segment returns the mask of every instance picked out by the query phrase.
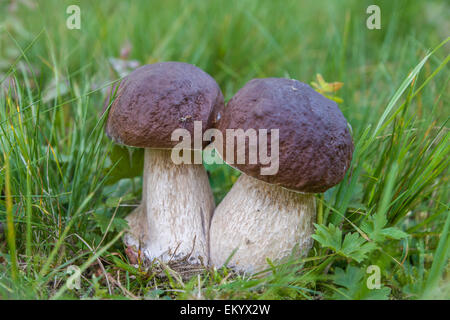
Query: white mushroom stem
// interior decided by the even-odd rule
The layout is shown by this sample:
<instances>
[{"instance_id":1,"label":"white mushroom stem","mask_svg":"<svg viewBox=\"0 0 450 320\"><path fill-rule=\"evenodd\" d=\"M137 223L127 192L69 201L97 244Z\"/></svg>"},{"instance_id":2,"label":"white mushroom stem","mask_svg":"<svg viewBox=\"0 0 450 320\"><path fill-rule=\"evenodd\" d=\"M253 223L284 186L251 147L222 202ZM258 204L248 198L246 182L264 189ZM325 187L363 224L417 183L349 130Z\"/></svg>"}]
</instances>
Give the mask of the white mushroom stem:
<instances>
[{"instance_id":1,"label":"white mushroom stem","mask_svg":"<svg viewBox=\"0 0 450 320\"><path fill-rule=\"evenodd\" d=\"M133 246L141 251L147 259L152 260L156 258L164 262L175 261L187 257L187 261L194 264L199 263L208 264L208 240L210 221L214 208L214 200L205 169L201 164L185 164L175 165L172 160L170 150L159 150L146 148L145 153L143 183L143 193L141 205L127 217L131 231L123 239L128 246Z\"/></svg>"},{"instance_id":2,"label":"white mushroom stem","mask_svg":"<svg viewBox=\"0 0 450 320\"><path fill-rule=\"evenodd\" d=\"M305 255L311 247L313 242L311 237L316 212L314 195L293 192L278 186L265 183L249 176L242 174L229 192L215 210L211 224L210 233L210 261L213 266L221 267L236 248L237 250L227 265L240 271L253 272L260 271L268 268L266 257L277 262L293 253L297 255ZM293 252L294 247L299 251Z\"/></svg>"}]
</instances>

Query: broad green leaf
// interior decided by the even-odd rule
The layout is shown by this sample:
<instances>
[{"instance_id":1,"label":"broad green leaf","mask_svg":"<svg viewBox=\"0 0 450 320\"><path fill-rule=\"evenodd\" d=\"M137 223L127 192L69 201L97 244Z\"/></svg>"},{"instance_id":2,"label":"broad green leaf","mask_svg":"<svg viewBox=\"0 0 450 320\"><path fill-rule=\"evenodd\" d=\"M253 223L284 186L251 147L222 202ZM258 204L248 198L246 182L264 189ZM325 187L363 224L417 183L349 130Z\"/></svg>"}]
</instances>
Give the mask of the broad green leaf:
<instances>
[{"instance_id":1,"label":"broad green leaf","mask_svg":"<svg viewBox=\"0 0 450 320\"><path fill-rule=\"evenodd\" d=\"M90 218L92 220L94 220L101 230L102 233L105 233L109 225L110 225L110 227L109 231L119 231L123 230L128 227L128 223L125 219L119 218L116 215L113 219L113 213L110 211L107 211L103 212L94 212Z\"/></svg>"},{"instance_id":2,"label":"broad green leaf","mask_svg":"<svg viewBox=\"0 0 450 320\"><path fill-rule=\"evenodd\" d=\"M362 261L366 258L367 254L377 248L374 242L368 242L357 233L347 233L342 243L342 231L331 223L327 226L315 224L316 233L311 237L320 243L323 247L331 249L339 255L353 259L358 262Z\"/></svg>"},{"instance_id":3,"label":"broad green leaf","mask_svg":"<svg viewBox=\"0 0 450 320\"><path fill-rule=\"evenodd\" d=\"M342 231L330 223L329 226L314 224L316 228L316 233L311 237L320 243L324 247L332 249L336 251L340 250L341 246L342 236Z\"/></svg>"},{"instance_id":4,"label":"broad green leaf","mask_svg":"<svg viewBox=\"0 0 450 320\"><path fill-rule=\"evenodd\" d=\"M106 183L109 185L113 184L119 180L126 178L131 178L142 175L143 170L144 156L144 149L132 148L125 147L117 145L114 145L109 155L111 160L111 167L106 170L109 174L108 179Z\"/></svg>"},{"instance_id":5,"label":"broad green leaf","mask_svg":"<svg viewBox=\"0 0 450 320\"><path fill-rule=\"evenodd\" d=\"M390 228L385 228L380 231L380 233L384 236L388 238L393 239L399 240L400 239L407 238L409 235L403 231L395 227L388 227Z\"/></svg>"},{"instance_id":6,"label":"broad green leaf","mask_svg":"<svg viewBox=\"0 0 450 320\"><path fill-rule=\"evenodd\" d=\"M387 300L390 293L390 288L382 286L380 289L369 289L366 282L366 273L365 268L359 268L349 265L345 271L340 268L336 268L334 275L332 277L334 283L341 287L334 290L336 290L333 296L334 299L343 300Z\"/></svg>"},{"instance_id":7,"label":"broad green leaf","mask_svg":"<svg viewBox=\"0 0 450 320\"><path fill-rule=\"evenodd\" d=\"M364 239L357 233L348 233L345 237L341 250L338 251L346 257L350 257L359 262L363 261L366 257L368 253L376 249L376 244L372 242L368 242Z\"/></svg>"}]
</instances>

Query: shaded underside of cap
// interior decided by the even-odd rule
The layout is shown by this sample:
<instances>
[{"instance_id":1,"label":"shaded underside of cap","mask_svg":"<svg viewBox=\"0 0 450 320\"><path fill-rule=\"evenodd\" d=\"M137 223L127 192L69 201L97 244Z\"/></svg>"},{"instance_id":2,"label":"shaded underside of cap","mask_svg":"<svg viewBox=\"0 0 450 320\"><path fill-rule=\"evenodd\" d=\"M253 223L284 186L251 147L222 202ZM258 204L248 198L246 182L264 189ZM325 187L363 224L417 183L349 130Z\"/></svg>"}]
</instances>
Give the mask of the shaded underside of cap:
<instances>
[{"instance_id":1,"label":"shaded underside of cap","mask_svg":"<svg viewBox=\"0 0 450 320\"><path fill-rule=\"evenodd\" d=\"M257 164L249 164L248 153L249 149L248 138L246 142L246 159L245 164L230 164L246 174L269 183L279 185L292 190L308 193L316 193L323 192L341 181L350 165L353 151L353 141L348 129L346 120L335 102L328 99L318 93L309 86L296 80L280 78L252 79L230 100L223 113L218 125L226 142L227 136L226 129L256 129L279 130L279 171L274 175L261 175L261 167L266 167L270 165L260 163L259 156ZM233 150L224 147L222 157L227 160L227 152L232 152L236 163L237 155L236 142ZM270 136L268 136L268 155L272 152L270 145Z\"/></svg>"},{"instance_id":2,"label":"shaded underside of cap","mask_svg":"<svg viewBox=\"0 0 450 320\"><path fill-rule=\"evenodd\" d=\"M187 63L177 62L162 62L140 67L123 79L115 93L115 98L110 107L105 129L108 136L118 143L130 146L152 148L171 148L178 144L178 141L171 141L171 136L173 131L180 128L188 130L193 142L194 126L194 121L202 121L202 132L214 126L217 116L224 106L224 99L219 87L213 78L199 68Z\"/></svg>"}]
</instances>

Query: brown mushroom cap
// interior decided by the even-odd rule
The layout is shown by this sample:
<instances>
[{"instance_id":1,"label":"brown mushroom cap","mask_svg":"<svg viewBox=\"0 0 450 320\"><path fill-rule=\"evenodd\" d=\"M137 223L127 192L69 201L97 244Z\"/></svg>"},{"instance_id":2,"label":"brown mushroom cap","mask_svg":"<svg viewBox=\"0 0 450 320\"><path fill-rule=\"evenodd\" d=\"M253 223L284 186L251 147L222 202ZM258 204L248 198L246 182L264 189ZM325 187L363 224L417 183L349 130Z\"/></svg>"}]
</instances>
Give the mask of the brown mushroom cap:
<instances>
[{"instance_id":1,"label":"brown mushroom cap","mask_svg":"<svg viewBox=\"0 0 450 320\"><path fill-rule=\"evenodd\" d=\"M248 138L246 142L246 164L231 164L235 167L246 174L263 181L282 186L288 189L308 193L316 193L323 192L341 181L350 165L353 151L353 142L347 126L347 122L336 103L326 98L307 85L296 80L280 78L251 79L230 101L221 116L218 126L222 133L226 142L226 129L268 129L279 129L279 169L276 175L260 175L260 168L268 166L259 164L259 156L257 164L248 164ZM234 150L224 149L223 160L228 152L233 152L236 160L236 142ZM270 144L268 148L270 154Z\"/></svg>"},{"instance_id":2,"label":"brown mushroom cap","mask_svg":"<svg viewBox=\"0 0 450 320\"><path fill-rule=\"evenodd\" d=\"M178 128L187 129L193 138L194 121L202 121L202 133L213 126L219 113L224 108L224 99L220 89L215 80L209 75L194 65L180 62L163 62L143 66L135 70L122 80L116 93L116 97L110 108L105 130L107 135L113 140L120 144L138 147L155 148L173 148L179 141L171 141L171 133Z\"/></svg>"}]
</instances>

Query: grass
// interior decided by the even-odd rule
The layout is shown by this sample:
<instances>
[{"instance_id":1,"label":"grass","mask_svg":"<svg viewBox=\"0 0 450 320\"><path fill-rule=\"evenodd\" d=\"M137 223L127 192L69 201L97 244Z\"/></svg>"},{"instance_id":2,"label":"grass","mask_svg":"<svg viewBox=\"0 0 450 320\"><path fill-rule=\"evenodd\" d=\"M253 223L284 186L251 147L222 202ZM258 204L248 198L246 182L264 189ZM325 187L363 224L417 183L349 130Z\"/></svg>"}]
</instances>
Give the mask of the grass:
<instances>
[{"instance_id":1,"label":"grass","mask_svg":"<svg viewBox=\"0 0 450 320\"><path fill-rule=\"evenodd\" d=\"M19 3L15 11L8 2L0 2L0 227L0 299L114 298L181 299L189 298L264 299L391 299L450 298L448 253L450 241L449 188L449 82L448 3L435 1L375 1L381 8L382 30L367 30L365 9L374 1L262 1L182 1L77 2L81 9L81 30L68 30L65 25L67 1L46 1ZM318 196L318 220L315 245L307 258L292 258L278 265L268 261L268 272L252 277L237 275L225 268L200 270L187 276L170 266L152 266L148 269L130 264L120 239L125 224L124 217L140 202L142 155L140 150L118 148L105 136L100 112L107 87L122 76L108 58L117 58L128 43L132 46L126 61L138 60L141 64L173 60L194 63L209 73L219 82L227 101L250 79L257 77L291 77L310 84L319 72L326 80L344 82L343 88L336 93L344 101L339 105L352 127L355 149L352 166L343 182ZM207 166L216 201L220 201L235 181L239 173L224 165ZM379 266L381 273L381 289L369 290L365 284L371 275L365 271L371 265ZM81 289L73 289L68 266L80 267Z\"/></svg>"}]
</instances>

